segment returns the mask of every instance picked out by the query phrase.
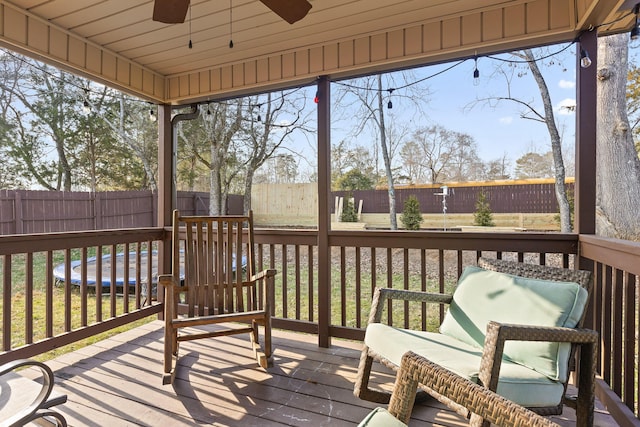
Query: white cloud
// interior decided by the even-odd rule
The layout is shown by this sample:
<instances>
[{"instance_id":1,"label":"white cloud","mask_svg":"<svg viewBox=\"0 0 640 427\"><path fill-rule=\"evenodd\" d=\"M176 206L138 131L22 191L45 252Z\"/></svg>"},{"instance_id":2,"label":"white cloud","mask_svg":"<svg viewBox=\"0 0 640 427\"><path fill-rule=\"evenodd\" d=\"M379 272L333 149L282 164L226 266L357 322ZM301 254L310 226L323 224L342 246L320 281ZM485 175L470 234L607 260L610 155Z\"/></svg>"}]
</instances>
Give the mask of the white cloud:
<instances>
[{"instance_id":1,"label":"white cloud","mask_svg":"<svg viewBox=\"0 0 640 427\"><path fill-rule=\"evenodd\" d=\"M576 105L576 100L573 98L566 98L558 103L556 106L555 111L560 115L570 115L574 113Z\"/></svg>"},{"instance_id":2,"label":"white cloud","mask_svg":"<svg viewBox=\"0 0 640 427\"><path fill-rule=\"evenodd\" d=\"M509 116L504 116L506 117L501 117L499 120L500 123L503 124L508 125L512 123L513 121L513 117Z\"/></svg>"},{"instance_id":3,"label":"white cloud","mask_svg":"<svg viewBox=\"0 0 640 427\"><path fill-rule=\"evenodd\" d=\"M562 79L562 80L559 81L558 86L563 89L571 89L575 88L575 81L570 81Z\"/></svg>"}]
</instances>

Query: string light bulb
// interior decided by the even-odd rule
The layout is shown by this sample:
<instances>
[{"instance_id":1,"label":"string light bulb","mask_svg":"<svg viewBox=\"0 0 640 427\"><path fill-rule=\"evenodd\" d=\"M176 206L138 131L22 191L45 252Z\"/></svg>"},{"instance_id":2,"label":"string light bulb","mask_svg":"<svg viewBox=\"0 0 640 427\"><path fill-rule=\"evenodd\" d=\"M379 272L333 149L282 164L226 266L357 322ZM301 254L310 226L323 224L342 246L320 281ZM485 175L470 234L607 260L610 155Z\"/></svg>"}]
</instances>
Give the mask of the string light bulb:
<instances>
[{"instance_id":1,"label":"string light bulb","mask_svg":"<svg viewBox=\"0 0 640 427\"><path fill-rule=\"evenodd\" d=\"M390 109L394 108L393 107L393 104L391 100L391 96L394 90L395 89L390 89L388 90L389 94L389 100L387 104L387 108Z\"/></svg>"},{"instance_id":2,"label":"string light bulb","mask_svg":"<svg viewBox=\"0 0 640 427\"><path fill-rule=\"evenodd\" d=\"M478 59L479 58L475 57L475 65L473 73L473 78L474 78L473 82L474 86L479 86L480 82L480 74L479 70L477 66Z\"/></svg>"},{"instance_id":3,"label":"string light bulb","mask_svg":"<svg viewBox=\"0 0 640 427\"><path fill-rule=\"evenodd\" d=\"M155 123L157 120L157 116L155 114L154 110L151 108L149 111L149 118L152 123Z\"/></svg>"},{"instance_id":4,"label":"string light bulb","mask_svg":"<svg viewBox=\"0 0 640 427\"><path fill-rule=\"evenodd\" d=\"M234 47L233 41L232 38L233 30L232 25L233 21L232 14L232 0L229 0L229 17L230 15L229 22L229 32L230 36L229 47L230 49Z\"/></svg>"},{"instance_id":5,"label":"string light bulb","mask_svg":"<svg viewBox=\"0 0 640 427\"><path fill-rule=\"evenodd\" d=\"M634 25L630 32L630 38L632 41L637 40L640 36L640 29L638 25L638 16L640 5L640 4L636 4L635 8L634 6L633 12L635 15L635 20Z\"/></svg>"},{"instance_id":6,"label":"string light bulb","mask_svg":"<svg viewBox=\"0 0 640 427\"><path fill-rule=\"evenodd\" d=\"M191 24L192 20L191 9L191 4L189 4L189 37L188 48L191 49L193 48L192 37L191 39L192 33L192 28Z\"/></svg>"},{"instance_id":7,"label":"string light bulb","mask_svg":"<svg viewBox=\"0 0 640 427\"><path fill-rule=\"evenodd\" d=\"M91 112L91 108L89 102L85 99L83 102L83 111L86 115L87 114Z\"/></svg>"},{"instance_id":8,"label":"string light bulb","mask_svg":"<svg viewBox=\"0 0 640 427\"><path fill-rule=\"evenodd\" d=\"M580 61L580 66L583 68L587 68L591 66L592 62L587 51L586 50L581 48L580 53L581 58Z\"/></svg>"}]
</instances>

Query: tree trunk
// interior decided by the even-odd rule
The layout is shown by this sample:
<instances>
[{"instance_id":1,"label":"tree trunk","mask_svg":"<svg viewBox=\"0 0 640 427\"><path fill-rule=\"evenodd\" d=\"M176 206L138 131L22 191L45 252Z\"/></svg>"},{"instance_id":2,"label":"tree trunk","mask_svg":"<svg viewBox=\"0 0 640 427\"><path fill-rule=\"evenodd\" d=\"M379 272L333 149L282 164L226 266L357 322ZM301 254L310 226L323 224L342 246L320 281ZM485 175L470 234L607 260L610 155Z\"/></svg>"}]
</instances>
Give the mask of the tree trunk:
<instances>
[{"instance_id":1,"label":"tree trunk","mask_svg":"<svg viewBox=\"0 0 640 427\"><path fill-rule=\"evenodd\" d=\"M600 235L630 240L640 240L640 221L638 221L638 212L640 208L640 161L634 146L632 134L627 115L626 91L628 66L628 33L598 38L597 104L598 119L597 128L597 213L596 232Z\"/></svg>"},{"instance_id":2,"label":"tree trunk","mask_svg":"<svg viewBox=\"0 0 640 427\"><path fill-rule=\"evenodd\" d=\"M398 230L397 221L395 195L395 190L393 180L390 157L386 137L386 129L384 119L384 113L382 95L382 76L378 74L378 112L379 116L380 138L381 146L385 168L388 186L389 207L390 223L390 230Z\"/></svg>"},{"instance_id":3,"label":"tree trunk","mask_svg":"<svg viewBox=\"0 0 640 427\"><path fill-rule=\"evenodd\" d=\"M527 49L524 52L528 60L528 64L539 89L543 103L545 115L545 122L547 126L550 137L554 162L555 174L555 191L560 213L561 232L567 233L572 231L571 218L571 210L566 191L565 178L565 168L562 153L561 139L556 125L554 113L548 88L531 51Z\"/></svg>"},{"instance_id":4,"label":"tree trunk","mask_svg":"<svg viewBox=\"0 0 640 427\"><path fill-rule=\"evenodd\" d=\"M223 215L224 213L222 203L222 182L220 174L221 166L222 161L219 154L217 142L212 141L210 150L211 154L210 181L210 192L209 215Z\"/></svg>"}]
</instances>

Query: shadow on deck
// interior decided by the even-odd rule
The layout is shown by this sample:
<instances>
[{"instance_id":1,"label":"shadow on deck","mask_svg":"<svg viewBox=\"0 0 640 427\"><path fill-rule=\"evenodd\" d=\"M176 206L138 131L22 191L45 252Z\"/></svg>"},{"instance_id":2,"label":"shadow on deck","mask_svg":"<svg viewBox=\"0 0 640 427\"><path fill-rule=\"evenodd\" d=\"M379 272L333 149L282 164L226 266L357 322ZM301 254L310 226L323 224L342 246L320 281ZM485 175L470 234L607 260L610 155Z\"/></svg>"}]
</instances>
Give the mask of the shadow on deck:
<instances>
[{"instance_id":1,"label":"shadow on deck","mask_svg":"<svg viewBox=\"0 0 640 427\"><path fill-rule=\"evenodd\" d=\"M274 366L266 371L258 367L249 346L248 337L240 336L185 342L181 344L181 356L173 385L162 386L162 322L154 322L46 362L55 371L57 391L68 395L68 402L57 408L65 415L70 426L187 426L204 425L227 426L354 426L376 405L357 399L352 393L359 357L360 343L335 339L330 349L318 348L316 336L274 330ZM466 421L434 400L415 405L411 425L464 426ZM597 409L596 426L617 426L605 411ZM563 417L554 417L555 422L572 426L573 411L567 410ZM393 375L381 375L374 379L391 388Z\"/></svg>"}]
</instances>

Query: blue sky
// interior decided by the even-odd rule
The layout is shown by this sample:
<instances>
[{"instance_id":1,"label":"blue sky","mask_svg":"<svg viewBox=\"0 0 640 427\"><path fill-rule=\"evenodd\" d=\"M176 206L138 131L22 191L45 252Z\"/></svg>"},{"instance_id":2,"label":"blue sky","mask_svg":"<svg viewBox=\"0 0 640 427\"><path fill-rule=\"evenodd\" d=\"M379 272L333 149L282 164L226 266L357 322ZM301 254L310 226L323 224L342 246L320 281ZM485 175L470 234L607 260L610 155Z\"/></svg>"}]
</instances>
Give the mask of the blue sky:
<instances>
[{"instance_id":1,"label":"blue sky","mask_svg":"<svg viewBox=\"0 0 640 427\"><path fill-rule=\"evenodd\" d=\"M468 61L442 75L430 80L431 98L426 109L430 120L452 130L473 136L478 146L479 156L484 160L490 160L501 157L504 153L513 161L533 149L542 152L550 151L549 135L546 126L542 123L520 117L526 108L509 101L503 101L490 105L484 101L476 101L494 97L505 97L508 93L508 84L496 71L496 67L505 67L505 63L489 58L480 58L477 63L480 76L476 86L473 79L474 61ZM575 114L564 106L575 105L575 75L574 58L570 55L564 55L563 66L551 65L540 67L550 92L558 127L566 143L572 146L575 130ZM531 103L541 111L541 102L538 88L530 72L518 77L516 73L528 71L523 67L518 67L511 84L511 93L515 97Z\"/></svg>"},{"instance_id":2,"label":"blue sky","mask_svg":"<svg viewBox=\"0 0 640 427\"><path fill-rule=\"evenodd\" d=\"M415 105L403 97L402 89L395 90L392 95L393 108L388 115L389 121L417 120L419 126L441 125L447 129L471 135L476 142L479 156L484 161L499 159L506 155L512 166L518 158L531 151L546 153L551 149L548 131L544 123L520 117L525 109L513 102L504 101L492 106L477 100L508 95L508 86L504 75L511 76L510 87L512 96L531 103L542 113L540 92L526 63L510 64L505 59L514 59L511 55L505 54L491 57L479 57L477 64L480 76L477 83L473 77L475 66L474 59L469 59L453 67L459 61L411 70L411 83L433 76L415 85L428 90L429 94L422 105L423 115L415 118ZM575 131L575 113L566 107L575 106L576 93L575 54L576 46L572 44L561 44L533 50L534 56L541 59L538 63L549 90L554 110L557 126L561 136L567 166L573 164ZM332 144L336 144L342 139L347 140L350 147L360 146L371 147L373 140L371 132L363 132L354 137L353 130L357 124L348 111L342 118L335 109L332 113ZM307 135L307 149L302 149L309 165L315 165L316 143L314 136ZM629 63L637 62L637 46L630 46ZM332 91L335 103L337 87L334 83ZM394 84L389 82L389 86L383 86L383 92ZM395 79L396 88L403 84ZM348 83L359 85L357 80ZM308 88L309 94L316 89ZM301 147L297 142L294 146Z\"/></svg>"}]
</instances>

